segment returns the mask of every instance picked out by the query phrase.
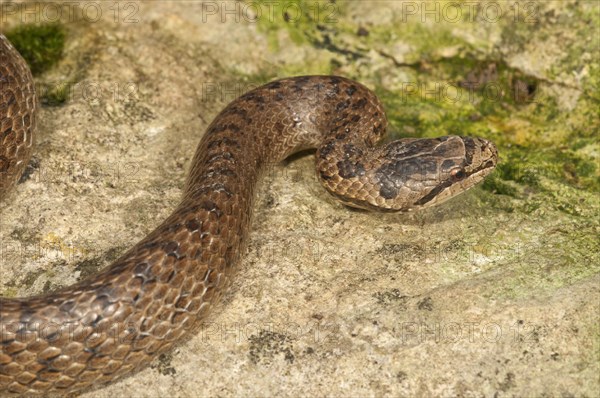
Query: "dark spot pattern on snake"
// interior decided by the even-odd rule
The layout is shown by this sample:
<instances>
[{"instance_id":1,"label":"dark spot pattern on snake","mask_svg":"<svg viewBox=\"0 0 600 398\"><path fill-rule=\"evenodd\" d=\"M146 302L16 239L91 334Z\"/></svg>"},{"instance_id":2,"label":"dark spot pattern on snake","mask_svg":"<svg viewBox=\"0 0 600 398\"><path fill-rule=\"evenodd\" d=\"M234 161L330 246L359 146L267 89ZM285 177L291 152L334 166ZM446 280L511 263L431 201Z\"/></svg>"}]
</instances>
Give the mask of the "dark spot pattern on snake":
<instances>
[{"instance_id":1,"label":"dark spot pattern on snake","mask_svg":"<svg viewBox=\"0 0 600 398\"><path fill-rule=\"evenodd\" d=\"M452 136L436 139L404 139L376 147L385 134L387 123L383 106L372 91L359 83L341 77L323 76L303 76L275 81L248 92L225 107L208 127L192 160L181 202L167 219L108 267L72 286L39 296L19 299L0 298L0 326L2 333L0 360L0 394L24 394L74 393L99 384L110 382L146 366L158 353L167 351L197 328L227 287L247 244L257 181L266 171L266 167L302 149L317 148L316 166L318 179L330 193L346 204L365 209L385 211L403 211L420 208L454 196L477 183L495 167L497 156L496 148L486 140ZM17 181L32 154L37 112L37 100L31 74L24 62L4 36L0 35L0 76L9 83L0 85L1 181L0 195L4 195ZM449 167L448 161L464 164L465 176L460 183L446 177L440 167ZM102 333L108 325L116 325L126 332L120 339L101 340L92 338L95 333ZM69 333L69 326L86 331L75 341L54 337ZM57 324L57 329L45 334L34 326L40 323ZM30 356L35 366L28 370L18 362L24 356ZM35 340L37 344L26 344L27 339Z\"/></svg>"}]
</instances>

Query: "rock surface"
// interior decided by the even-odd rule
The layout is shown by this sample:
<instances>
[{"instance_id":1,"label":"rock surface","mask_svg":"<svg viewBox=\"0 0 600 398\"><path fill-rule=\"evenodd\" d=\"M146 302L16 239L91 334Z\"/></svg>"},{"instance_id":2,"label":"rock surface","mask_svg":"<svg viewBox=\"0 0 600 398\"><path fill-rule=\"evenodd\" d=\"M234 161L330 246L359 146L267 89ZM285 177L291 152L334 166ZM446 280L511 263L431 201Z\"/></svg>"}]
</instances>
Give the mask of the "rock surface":
<instances>
[{"instance_id":1,"label":"rock surface","mask_svg":"<svg viewBox=\"0 0 600 398\"><path fill-rule=\"evenodd\" d=\"M229 294L196 336L134 376L82 395L86 397L137 396L600 396L600 381L598 168L599 5L591 1L511 2L468 2L458 9L455 2L432 2L427 11L421 2L394 1L298 3L276 2L258 13L257 2L79 2L73 17L62 15L67 34L63 60L36 79L43 93L64 84L70 90L62 106L44 106L40 116L40 136L31 173L0 209L0 295L14 297L33 295L68 285L104 267L153 229L176 206L195 147L206 126L224 105L248 89L275 78L298 74L338 74L355 78L382 94L394 136L481 135L497 142L503 163L487 183L437 208L413 214L373 214L351 211L332 200L315 179L312 156L297 157L271 169L259 191L249 248ZM23 20L18 12L8 15L6 29L19 25ZM48 17L48 2L36 8L42 22Z\"/></svg>"}]
</instances>

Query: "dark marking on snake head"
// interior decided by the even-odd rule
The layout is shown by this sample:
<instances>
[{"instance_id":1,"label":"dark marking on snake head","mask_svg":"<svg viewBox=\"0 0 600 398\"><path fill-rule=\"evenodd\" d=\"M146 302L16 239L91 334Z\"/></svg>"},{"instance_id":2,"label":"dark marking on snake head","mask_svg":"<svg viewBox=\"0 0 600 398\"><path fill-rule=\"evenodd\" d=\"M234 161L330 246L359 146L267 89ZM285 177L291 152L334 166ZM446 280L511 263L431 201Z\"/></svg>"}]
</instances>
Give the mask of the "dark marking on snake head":
<instances>
[{"instance_id":1,"label":"dark marking on snake head","mask_svg":"<svg viewBox=\"0 0 600 398\"><path fill-rule=\"evenodd\" d=\"M425 140L419 139L412 141L408 142L404 142L400 141L392 142L387 148L386 157L399 160L410 157L422 155L430 153L436 141L430 140Z\"/></svg>"},{"instance_id":2,"label":"dark marking on snake head","mask_svg":"<svg viewBox=\"0 0 600 398\"><path fill-rule=\"evenodd\" d=\"M459 181L467 177L467 175L464 170L465 169L459 168L461 169L456 169L451 172L451 178L452 178L454 182Z\"/></svg>"},{"instance_id":3,"label":"dark marking on snake head","mask_svg":"<svg viewBox=\"0 0 600 398\"><path fill-rule=\"evenodd\" d=\"M386 163L379 168L374 174L379 182L381 196L387 199L392 199L396 197L400 189L411 179L419 179L424 176L435 175L437 168L437 163L434 161L429 161L417 158L408 158Z\"/></svg>"},{"instance_id":4,"label":"dark marking on snake head","mask_svg":"<svg viewBox=\"0 0 600 398\"><path fill-rule=\"evenodd\" d=\"M472 163L473 157L475 150L475 145L474 140L468 137L464 137L463 140L465 147L465 161L468 166Z\"/></svg>"},{"instance_id":5,"label":"dark marking on snake head","mask_svg":"<svg viewBox=\"0 0 600 398\"><path fill-rule=\"evenodd\" d=\"M364 175L365 173L365 169L363 165L359 162L355 162L348 160L342 160L337 163L338 173L343 178L351 178Z\"/></svg>"},{"instance_id":6,"label":"dark marking on snake head","mask_svg":"<svg viewBox=\"0 0 600 398\"><path fill-rule=\"evenodd\" d=\"M347 95L351 96L357 91L357 87L354 85L350 85L346 90Z\"/></svg>"},{"instance_id":7,"label":"dark marking on snake head","mask_svg":"<svg viewBox=\"0 0 600 398\"><path fill-rule=\"evenodd\" d=\"M423 178L427 176L436 175L438 168L436 160L430 159L408 158L400 161L389 163L391 174L395 178L405 182L409 179L417 177Z\"/></svg>"},{"instance_id":8,"label":"dark marking on snake head","mask_svg":"<svg viewBox=\"0 0 600 398\"><path fill-rule=\"evenodd\" d=\"M440 144L433 148L432 155L438 157L442 158L457 157L461 157L465 154L463 140L457 137L439 137Z\"/></svg>"},{"instance_id":9,"label":"dark marking on snake head","mask_svg":"<svg viewBox=\"0 0 600 398\"><path fill-rule=\"evenodd\" d=\"M477 171L478 171L489 168L494 167L494 162L492 160L488 160L488 161L476 170Z\"/></svg>"},{"instance_id":10,"label":"dark marking on snake head","mask_svg":"<svg viewBox=\"0 0 600 398\"><path fill-rule=\"evenodd\" d=\"M447 159L443 161L441 167L441 171L446 173L448 172L459 165L452 159Z\"/></svg>"}]
</instances>

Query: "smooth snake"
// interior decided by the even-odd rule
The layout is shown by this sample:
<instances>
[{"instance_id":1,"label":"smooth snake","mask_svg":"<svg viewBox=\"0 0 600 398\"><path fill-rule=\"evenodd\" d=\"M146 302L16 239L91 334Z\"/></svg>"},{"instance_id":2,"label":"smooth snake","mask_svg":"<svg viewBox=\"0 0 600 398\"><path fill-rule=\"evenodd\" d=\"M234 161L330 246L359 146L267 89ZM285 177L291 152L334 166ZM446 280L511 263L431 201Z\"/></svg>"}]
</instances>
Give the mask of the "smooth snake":
<instances>
[{"instance_id":1,"label":"smooth snake","mask_svg":"<svg viewBox=\"0 0 600 398\"><path fill-rule=\"evenodd\" d=\"M474 186L493 170L497 161L497 150L491 142L481 138L450 136L428 139L406 138L378 146L386 134L387 122L382 104L373 92L357 82L338 76L301 76L274 81L246 93L225 107L208 127L197 148L181 202L164 222L112 264L85 280L51 293L27 298L0 298L0 392L18 394L68 393L109 382L138 370L196 329L211 306L225 290L245 248L257 182L266 167L304 149L316 148L316 167L318 178L327 190L347 205L364 209L386 211L410 211L440 203ZM0 35L0 196L4 196L18 181L32 154L38 104L31 74L25 62L4 36Z\"/></svg>"}]
</instances>

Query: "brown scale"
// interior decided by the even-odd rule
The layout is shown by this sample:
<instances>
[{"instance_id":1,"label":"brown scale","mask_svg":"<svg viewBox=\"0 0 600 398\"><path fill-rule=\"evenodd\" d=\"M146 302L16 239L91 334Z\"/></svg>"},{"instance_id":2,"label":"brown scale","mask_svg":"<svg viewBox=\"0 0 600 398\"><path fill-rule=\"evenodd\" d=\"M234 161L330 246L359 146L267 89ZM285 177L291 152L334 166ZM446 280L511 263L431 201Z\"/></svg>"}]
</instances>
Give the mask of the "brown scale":
<instances>
[{"instance_id":1,"label":"brown scale","mask_svg":"<svg viewBox=\"0 0 600 398\"><path fill-rule=\"evenodd\" d=\"M429 140L406 139L378 147L373 146L384 138L387 124L383 107L374 94L363 85L341 77L327 76L304 76L275 81L251 91L229 104L213 121L202 138L195 154L181 203L160 226L104 270L74 285L49 294L19 299L0 298L0 394L39 394L80 391L92 385L109 382L146 366L152 359L192 333L227 286L246 244L257 181L267 167L302 149L318 148L316 155L317 175L327 190L352 206L386 211L415 209L437 203L464 191L483 179L495 166L497 155L494 145L483 139L452 137ZM0 35L0 176L4 185L0 189L0 197L15 184L30 159L37 104L31 75L23 60L4 37Z\"/></svg>"}]
</instances>

